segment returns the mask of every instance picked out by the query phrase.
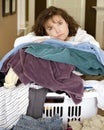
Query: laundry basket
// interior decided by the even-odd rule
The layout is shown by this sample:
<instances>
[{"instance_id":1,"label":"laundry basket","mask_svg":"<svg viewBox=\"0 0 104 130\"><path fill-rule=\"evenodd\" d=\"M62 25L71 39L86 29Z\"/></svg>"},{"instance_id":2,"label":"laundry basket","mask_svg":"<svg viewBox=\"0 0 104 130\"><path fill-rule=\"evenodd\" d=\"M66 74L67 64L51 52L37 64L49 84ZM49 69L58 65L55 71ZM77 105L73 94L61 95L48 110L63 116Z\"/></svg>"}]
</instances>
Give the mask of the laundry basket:
<instances>
[{"instance_id":1,"label":"laundry basket","mask_svg":"<svg viewBox=\"0 0 104 130\"><path fill-rule=\"evenodd\" d=\"M96 92L84 92L84 96L83 97L82 102L77 105L73 102L71 98L69 98L64 92L63 94L49 93L47 95L47 101L44 105L43 117L47 118L50 117L55 116L53 115L57 114L62 118L64 126L65 129L68 125L67 125L69 121L77 120L81 121L84 118L88 118L93 116L97 114L98 107L97 109L97 107Z\"/></svg>"}]
</instances>

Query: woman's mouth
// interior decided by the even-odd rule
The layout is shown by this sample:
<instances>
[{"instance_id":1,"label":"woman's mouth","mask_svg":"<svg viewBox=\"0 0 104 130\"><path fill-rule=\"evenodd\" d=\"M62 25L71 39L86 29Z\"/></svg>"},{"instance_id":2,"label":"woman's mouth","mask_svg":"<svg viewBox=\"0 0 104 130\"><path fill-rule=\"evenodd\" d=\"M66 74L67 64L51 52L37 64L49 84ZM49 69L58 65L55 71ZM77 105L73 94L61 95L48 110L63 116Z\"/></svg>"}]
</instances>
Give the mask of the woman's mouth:
<instances>
[{"instance_id":1,"label":"woman's mouth","mask_svg":"<svg viewBox=\"0 0 104 130\"><path fill-rule=\"evenodd\" d=\"M58 36L57 34L57 38L59 38L63 36L63 34L59 34Z\"/></svg>"}]
</instances>

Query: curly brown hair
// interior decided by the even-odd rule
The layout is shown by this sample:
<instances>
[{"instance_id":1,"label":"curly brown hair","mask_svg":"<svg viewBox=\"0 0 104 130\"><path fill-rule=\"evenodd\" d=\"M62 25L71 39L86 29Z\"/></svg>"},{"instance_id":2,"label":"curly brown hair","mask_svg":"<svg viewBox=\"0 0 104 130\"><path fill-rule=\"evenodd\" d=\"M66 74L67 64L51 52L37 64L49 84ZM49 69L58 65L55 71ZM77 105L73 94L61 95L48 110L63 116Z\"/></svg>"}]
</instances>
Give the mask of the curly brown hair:
<instances>
[{"instance_id":1,"label":"curly brown hair","mask_svg":"<svg viewBox=\"0 0 104 130\"><path fill-rule=\"evenodd\" d=\"M43 36L47 35L46 31L44 26L47 21L55 15L59 15L68 23L68 27L70 31L69 32L69 36L75 36L76 33L79 26L77 22L75 21L73 17L69 15L66 11L60 8L55 7L53 6L49 6L51 7L47 8L41 12L39 16L38 16L34 26L33 30L36 36Z\"/></svg>"}]
</instances>

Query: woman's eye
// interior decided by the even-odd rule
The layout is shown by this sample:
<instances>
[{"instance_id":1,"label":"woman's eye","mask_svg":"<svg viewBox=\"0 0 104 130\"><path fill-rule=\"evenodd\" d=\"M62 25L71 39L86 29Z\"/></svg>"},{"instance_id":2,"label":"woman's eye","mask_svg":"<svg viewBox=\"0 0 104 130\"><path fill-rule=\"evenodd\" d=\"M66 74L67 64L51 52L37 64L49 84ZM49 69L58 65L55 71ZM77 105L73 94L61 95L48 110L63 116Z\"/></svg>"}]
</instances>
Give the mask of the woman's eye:
<instances>
[{"instance_id":1,"label":"woman's eye","mask_svg":"<svg viewBox=\"0 0 104 130\"><path fill-rule=\"evenodd\" d=\"M62 25L64 23L62 22L58 22L59 25Z\"/></svg>"},{"instance_id":2,"label":"woman's eye","mask_svg":"<svg viewBox=\"0 0 104 130\"><path fill-rule=\"evenodd\" d=\"M48 30L51 31L52 29L52 27L49 27Z\"/></svg>"}]
</instances>

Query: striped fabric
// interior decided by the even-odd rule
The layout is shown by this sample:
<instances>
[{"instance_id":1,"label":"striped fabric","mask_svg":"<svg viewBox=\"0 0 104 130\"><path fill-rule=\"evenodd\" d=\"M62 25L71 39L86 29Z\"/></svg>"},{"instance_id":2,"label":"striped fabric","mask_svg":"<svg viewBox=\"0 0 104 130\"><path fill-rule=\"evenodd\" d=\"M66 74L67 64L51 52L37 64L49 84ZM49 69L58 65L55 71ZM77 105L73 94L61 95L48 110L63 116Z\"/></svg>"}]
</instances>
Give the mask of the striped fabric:
<instances>
[{"instance_id":1,"label":"striped fabric","mask_svg":"<svg viewBox=\"0 0 104 130\"><path fill-rule=\"evenodd\" d=\"M29 93L29 85L24 85L22 84L18 86L10 89L7 89L3 87L0 88L0 127L5 128L11 128L18 120L21 114L26 114L27 109L29 101L28 97Z\"/></svg>"}]
</instances>

